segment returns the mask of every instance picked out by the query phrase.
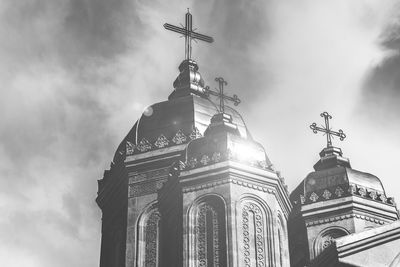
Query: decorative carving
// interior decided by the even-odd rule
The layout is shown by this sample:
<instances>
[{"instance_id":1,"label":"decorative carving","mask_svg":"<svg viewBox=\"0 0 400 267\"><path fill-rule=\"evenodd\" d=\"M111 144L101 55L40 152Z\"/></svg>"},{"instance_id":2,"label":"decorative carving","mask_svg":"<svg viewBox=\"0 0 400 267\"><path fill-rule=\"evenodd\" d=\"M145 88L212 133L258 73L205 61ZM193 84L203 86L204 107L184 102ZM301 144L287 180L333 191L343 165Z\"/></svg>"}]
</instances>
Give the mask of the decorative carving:
<instances>
[{"instance_id":1,"label":"decorative carving","mask_svg":"<svg viewBox=\"0 0 400 267\"><path fill-rule=\"evenodd\" d=\"M242 213L242 219L243 241L244 266L248 267L253 266L265 266L265 254L264 241L266 237L264 235L264 217L259 206L253 203L247 203L243 206Z\"/></svg>"},{"instance_id":2,"label":"decorative carving","mask_svg":"<svg viewBox=\"0 0 400 267\"><path fill-rule=\"evenodd\" d=\"M221 153L219 152L214 152L212 156L212 161L216 163L220 161L221 159Z\"/></svg>"},{"instance_id":3,"label":"decorative carving","mask_svg":"<svg viewBox=\"0 0 400 267\"><path fill-rule=\"evenodd\" d=\"M244 182L240 180L232 179L222 179L224 180L220 180L208 183L201 184L194 186L187 187L183 189L183 192L191 192L208 188L211 188L220 185L224 184L229 183L237 184L241 186L246 187L257 190L263 192L267 192L272 194L276 194L277 192L275 189L268 187L261 186L257 184L253 183Z\"/></svg>"},{"instance_id":4,"label":"decorative carving","mask_svg":"<svg viewBox=\"0 0 400 267\"><path fill-rule=\"evenodd\" d=\"M367 193L366 194L366 189L363 187L359 187L358 190L358 194L363 197L365 197Z\"/></svg>"},{"instance_id":5,"label":"decorative carving","mask_svg":"<svg viewBox=\"0 0 400 267\"><path fill-rule=\"evenodd\" d=\"M129 197L136 197L140 196L154 193L158 190L162 188L164 181L165 180L157 180L159 181L155 181L137 184L133 184L129 185Z\"/></svg>"},{"instance_id":6,"label":"decorative carving","mask_svg":"<svg viewBox=\"0 0 400 267\"><path fill-rule=\"evenodd\" d=\"M187 138L184 133L180 130L175 134L175 135L172 140L175 144L182 144L186 142Z\"/></svg>"},{"instance_id":7,"label":"decorative carving","mask_svg":"<svg viewBox=\"0 0 400 267\"><path fill-rule=\"evenodd\" d=\"M348 190L350 194L354 195L355 194L357 190L356 191L356 186L354 184L350 184L349 189Z\"/></svg>"},{"instance_id":8,"label":"decorative carving","mask_svg":"<svg viewBox=\"0 0 400 267\"><path fill-rule=\"evenodd\" d=\"M322 196L327 200L330 199L330 198L332 195L330 191L326 189L325 189Z\"/></svg>"},{"instance_id":9,"label":"decorative carving","mask_svg":"<svg viewBox=\"0 0 400 267\"><path fill-rule=\"evenodd\" d=\"M196 158L192 158L187 162L187 166L191 166L189 167L194 168L197 166L197 160Z\"/></svg>"},{"instance_id":10,"label":"decorative carving","mask_svg":"<svg viewBox=\"0 0 400 267\"><path fill-rule=\"evenodd\" d=\"M387 201L387 198L383 192L379 195L379 199L384 203L388 202Z\"/></svg>"},{"instance_id":11,"label":"decorative carving","mask_svg":"<svg viewBox=\"0 0 400 267\"><path fill-rule=\"evenodd\" d=\"M376 200L378 196L377 197L377 192L373 190L369 192L369 197L374 200Z\"/></svg>"},{"instance_id":12,"label":"decorative carving","mask_svg":"<svg viewBox=\"0 0 400 267\"><path fill-rule=\"evenodd\" d=\"M150 215L146 223L145 228L145 266L148 267L156 267L158 266L159 256L158 248L159 238L158 234L159 232L159 227L160 213L156 210L155 209Z\"/></svg>"},{"instance_id":13,"label":"decorative carving","mask_svg":"<svg viewBox=\"0 0 400 267\"><path fill-rule=\"evenodd\" d=\"M320 219L313 221L306 222L306 226L321 225L321 224L330 223L337 221L339 221L352 218L357 218L362 219L368 221L374 222L381 225L385 224L385 222L381 220L378 220L374 218L366 216L362 216L357 214L346 214L348 215L344 215L333 217L322 219Z\"/></svg>"},{"instance_id":14,"label":"decorative carving","mask_svg":"<svg viewBox=\"0 0 400 267\"><path fill-rule=\"evenodd\" d=\"M328 236L323 237L322 244L322 249L324 249L331 245L331 244L335 242L335 239L330 235L326 235Z\"/></svg>"},{"instance_id":15,"label":"decorative carving","mask_svg":"<svg viewBox=\"0 0 400 267\"><path fill-rule=\"evenodd\" d=\"M304 195L300 195L300 199L302 205L303 204L305 203L305 199Z\"/></svg>"},{"instance_id":16,"label":"decorative carving","mask_svg":"<svg viewBox=\"0 0 400 267\"><path fill-rule=\"evenodd\" d=\"M315 192L312 192L310 196L310 200L313 202L316 202L317 201L319 197L318 196Z\"/></svg>"},{"instance_id":17,"label":"decorative carving","mask_svg":"<svg viewBox=\"0 0 400 267\"><path fill-rule=\"evenodd\" d=\"M330 246L334 243L335 243L337 238L342 237L348 235L347 231L341 228L330 228L332 229L328 229L323 232L316 238L314 248L314 257L318 256L321 252Z\"/></svg>"},{"instance_id":18,"label":"decorative carving","mask_svg":"<svg viewBox=\"0 0 400 267\"><path fill-rule=\"evenodd\" d=\"M344 194L344 190L339 186L338 186L335 191L335 195L339 197L340 197Z\"/></svg>"},{"instance_id":19,"label":"decorative carving","mask_svg":"<svg viewBox=\"0 0 400 267\"><path fill-rule=\"evenodd\" d=\"M165 177L167 176L169 171L168 168L159 168L161 169L157 169L139 173L137 173L133 175L129 178L129 184L130 184L147 180L148 181L153 179Z\"/></svg>"},{"instance_id":20,"label":"decorative carving","mask_svg":"<svg viewBox=\"0 0 400 267\"><path fill-rule=\"evenodd\" d=\"M189 134L189 138L192 140L202 137L202 135L197 128L198 127L193 126L192 128L192 132Z\"/></svg>"},{"instance_id":21,"label":"decorative carving","mask_svg":"<svg viewBox=\"0 0 400 267\"><path fill-rule=\"evenodd\" d=\"M162 134L161 134L156 141L154 145L159 148L162 148L168 146L169 142L167 138Z\"/></svg>"},{"instance_id":22,"label":"decorative carving","mask_svg":"<svg viewBox=\"0 0 400 267\"><path fill-rule=\"evenodd\" d=\"M139 143L137 146L137 149L141 152L145 152L149 150L151 150L152 146L147 139L143 138Z\"/></svg>"},{"instance_id":23,"label":"decorative carving","mask_svg":"<svg viewBox=\"0 0 400 267\"><path fill-rule=\"evenodd\" d=\"M203 155L200 162L204 165L207 165L210 161L210 159L207 155Z\"/></svg>"},{"instance_id":24,"label":"decorative carving","mask_svg":"<svg viewBox=\"0 0 400 267\"><path fill-rule=\"evenodd\" d=\"M257 164L260 168L265 169L269 168L268 167L267 162L264 160L260 161L258 161ZM282 176L283 181L282 182L284 185L284 179Z\"/></svg>"},{"instance_id":25,"label":"decorative carving","mask_svg":"<svg viewBox=\"0 0 400 267\"><path fill-rule=\"evenodd\" d=\"M196 235L198 239L196 249L197 247L197 261L199 264L199 266L220 266L220 256L221 252L220 243L223 240L220 240L220 231L219 227L218 214L214 207L213 207L207 203L203 203L198 210L197 217L196 215L197 220ZM207 263L211 258L213 262ZM208 239L212 236L212 240ZM210 252L213 255L209 255Z\"/></svg>"},{"instance_id":26,"label":"decorative carving","mask_svg":"<svg viewBox=\"0 0 400 267\"><path fill-rule=\"evenodd\" d=\"M126 155L131 155L133 154L135 149L135 145L132 142L128 141L126 143Z\"/></svg>"}]
</instances>

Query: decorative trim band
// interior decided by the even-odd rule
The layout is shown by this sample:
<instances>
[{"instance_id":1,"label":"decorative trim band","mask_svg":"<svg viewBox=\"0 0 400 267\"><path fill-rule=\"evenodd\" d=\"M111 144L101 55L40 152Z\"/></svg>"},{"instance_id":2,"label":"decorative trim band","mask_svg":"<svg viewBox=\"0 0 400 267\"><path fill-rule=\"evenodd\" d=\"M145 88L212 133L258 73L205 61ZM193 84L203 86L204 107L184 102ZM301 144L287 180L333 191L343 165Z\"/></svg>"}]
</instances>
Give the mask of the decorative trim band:
<instances>
[{"instance_id":1,"label":"decorative trim band","mask_svg":"<svg viewBox=\"0 0 400 267\"><path fill-rule=\"evenodd\" d=\"M202 167L220 162L229 160L233 160L240 163L244 163L249 165L255 167L266 170L273 170L271 166L268 166L265 160L259 161L254 160L250 161L243 160L239 158L233 153L228 149L225 151L215 151L210 154L203 154L196 157L190 157L186 162L182 162L180 165L181 170L188 170Z\"/></svg>"},{"instance_id":2,"label":"decorative trim band","mask_svg":"<svg viewBox=\"0 0 400 267\"><path fill-rule=\"evenodd\" d=\"M185 193L187 192L191 192L205 189L215 187L215 186L224 184L229 183L236 184L241 186L246 187L260 191L269 193L274 194L276 193L276 190L266 187L251 183L247 182L245 182L235 179L230 179L232 178L228 179L225 179L217 181L202 184L194 186L183 188L183 192Z\"/></svg>"},{"instance_id":3,"label":"decorative trim band","mask_svg":"<svg viewBox=\"0 0 400 267\"><path fill-rule=\"evenodd\" d=\"M328 223L333 222L344 220L344 219L357 218L372 222L382 225L386 223L385 221L374 218L368 216L356 214L346 214L348 215L344 215L333 217L322 219L317 220L309 222L306 223L306 226L314 226Z\"/></svg>"},{"instance_id":4,"label":"decorative trim band","mask_svg":"<svg viewBox=\"0 0 400 267\"><path fill-rule=\"evenodd\" d=\"M195 139L202 137L202 135L197 128L193 125L191 133L185 135L182 130L178 130L174 136L169 140L163 133L152 143L144 137L136 144L130 141L126 141L126 155L128 156L141 153L147 152L151 150L155 150L163 148L170 146L183 144Z\"/></svg>"},{"instance_id":5,"label":"decorative trim band","mask_svg":"<svg viewBox=\"0 0 400 267\"><path fill-rule=\"evenodd\" d=\"M386 197L385 193L380 191L376 191L356 184L350 184L349 186L345 185L340 185L312 192L306 195L299 194L298 200L294 200L292 204L295 205L300 205L312 204L318 202L350 196L359 196L363 198L395 206L394 198L390 197Z\"/></svg>"}]
</instances>

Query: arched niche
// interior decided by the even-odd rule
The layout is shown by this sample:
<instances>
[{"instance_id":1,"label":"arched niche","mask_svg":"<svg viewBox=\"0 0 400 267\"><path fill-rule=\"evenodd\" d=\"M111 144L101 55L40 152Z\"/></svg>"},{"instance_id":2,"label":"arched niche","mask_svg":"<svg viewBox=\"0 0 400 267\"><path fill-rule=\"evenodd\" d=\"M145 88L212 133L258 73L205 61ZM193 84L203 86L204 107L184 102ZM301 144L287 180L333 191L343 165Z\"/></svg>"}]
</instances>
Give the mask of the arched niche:
<instances>
[{"instance_id":1,"label":"arched niche","mask_svg":"<svg viewBox=\"0 0 400 267\"><path fill-rule=\"evenodd\" d=\"M190 263L189 266L227 266L226 239L226 206L223 198L217 195L210 194L201 197L194 202L189 211L189 259Z\"/></svg>"},{"instance_id":2,"label":"arched niche","mask_svg":"<svg viewBox=\"0 0 400 267\"><path fill-rule=\"evenodd\" d=\"M273 233L272 235L273 227L273 223L271 210L263 200L250 196L246 196L240 200L238 219L239 237L238 235L239 243L239 261L240 266L250 267L267 266L275 266L275 261L274 254L275 256Z\"/></svg>"},{"instance_id":3,"label":"arched niche","mask_svg":"<svg viewBox=\"0 0 400 267\"><path fill-rule=\"evenodd\" d=\"M160 228L159 222L160 220L160 213L158 209L157 203L153 203L147 207L140 216L138 222L138 231L136 248L137 250L137 256L136 267L155 267L159 266L159 260L160 252L159 254Z\"/></svg>"},{"instance_id":4,"label":"arched niche","mask_svg":"<svg viewBox=\"0 0 400 267\"><path fill-rule=\"evenodd\" d=\"M323 230L322 230L316 238L314 242L314 258L316 257L324 250L334 243L336 238L337 238L348 235L349 233L346 229L342 227L334 226L335 227L330 227Z\"/></svg>"}]
</instances>

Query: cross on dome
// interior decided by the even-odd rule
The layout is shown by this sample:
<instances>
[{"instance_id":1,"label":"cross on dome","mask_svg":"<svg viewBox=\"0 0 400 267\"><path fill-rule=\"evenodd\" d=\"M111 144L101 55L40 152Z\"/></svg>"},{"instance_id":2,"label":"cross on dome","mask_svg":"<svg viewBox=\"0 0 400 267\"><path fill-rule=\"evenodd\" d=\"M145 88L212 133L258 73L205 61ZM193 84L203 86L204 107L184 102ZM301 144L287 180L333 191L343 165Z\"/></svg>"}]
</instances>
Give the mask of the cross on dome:
<instances>
[{"instance_id":1,"label":"cross on dome","mask_svg":"<svg viewBox=\"0 0 400 267\"><path fill-rule=\"evenodd\" d=\"M324 117L325 123L325 128L321 127L318 127L316 123L312 123L310 126L310 127L315 134L317 134L319 130L319 132L323 132L327 137L327 148L332 147L332 140L333 136L337 136L342 141L346 138L346 134L344 134L343 130L339 129L338 132L331 130L329 123L329 119L332 119L332 117L328 112L324 112L319 115L322 117Z\"/></svg>"},{"instance_id":2,"label":"cross on dome","mask_svg":"<svg viewBox=\"0 0 400 267\"><path fill-rule=\"evenodd\" d=\"M218 77L214 79L219 83L219 91L217 92L210 90L208 86L205 88L205 92L208 97L210 94L219 98L220 100L219 112L224 114L225 108L224 100L232 101L236 107L241 101L236 94L232 97L224 94L224 85L225 85L229 84L221 77Z\"/></svg>"},{"instance_id":3,"label":"cross on dome","mask_svg":"<svg viewBox=\"0 0 400 267\"><path fill-rule=\"evenodd\" d=\"M185 20L185 27L182 26L182 28L166 23L164 24L164 28L171 31L181 34L186 37L185 38L185 59L187 60L191 59L192 48L191 43L192 40L197 41L195 40L200 40L206 42L211 43L214 41L212 37L202 34L195 32L193 28L192 17L188 8L188 12L186 13Z\"/></svg>"}]
</instances>

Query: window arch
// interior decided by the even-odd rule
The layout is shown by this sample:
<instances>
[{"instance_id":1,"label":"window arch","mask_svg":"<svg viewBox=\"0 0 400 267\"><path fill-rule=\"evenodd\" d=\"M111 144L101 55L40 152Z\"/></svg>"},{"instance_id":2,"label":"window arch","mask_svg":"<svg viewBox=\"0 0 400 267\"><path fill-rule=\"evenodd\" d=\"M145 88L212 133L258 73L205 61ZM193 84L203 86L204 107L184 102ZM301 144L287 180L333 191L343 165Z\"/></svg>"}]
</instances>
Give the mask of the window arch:
<instances>
[{"instance_id":1,"label":"window arch","mask_svg":"<svg viewBox=\"0 0 400 267\"><path fill-rule=\"evenodd\" d=\"M318 256L320 253L334 243L336 238L337 238L348 235L349 233L345 228L339 227L333 227L325 229L316 237L314 244L314 257Z\"/></svg>"},{"instance_id":2,"label":"window arch","mask_svg":"<svg viewBox=\"0 0 400 267\"><path fill-rule=\"evenodd\" d=\"M190 224L192 236L190 254L192 253L194 261L191 266L227 266L226 239L226 234L225 203L219 196L213 195L208 195L195 202L191 209L190 215L192 224Z\"/></svg>"},{"instance_id":3,"label":"window arch","mask_svg":"<svg viewBox=\"0 0 400 267\"><path fill-rule=\"evenodd\" d=\"M272 232L272 224L270 220L271 216L270 211L265 203L252 198L244 198L240 203L240 212L241 216L239 216L240 220L238 223L241 229L241 238L243 242L240 251L242 251L241 260L241 264L246 267L267 266L273 266L274 264L273 252L272 247L273 247Z\"/></svg>"},{"instance_id":4,"label":"window arch","mask_svg":"<svg viewBox=\"0 0 400 267\"><path fill-rule=\"evenodd\" d=\"M160 227L159 223L160 219L160 213L156 204L153 204L144 211L140 217L138 225L137 252L137 267L157 267L159 264L159 240Z\"/></svg>"}]
</instances>

